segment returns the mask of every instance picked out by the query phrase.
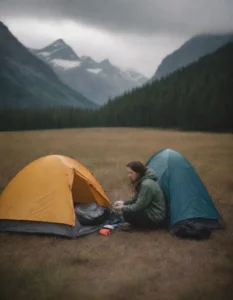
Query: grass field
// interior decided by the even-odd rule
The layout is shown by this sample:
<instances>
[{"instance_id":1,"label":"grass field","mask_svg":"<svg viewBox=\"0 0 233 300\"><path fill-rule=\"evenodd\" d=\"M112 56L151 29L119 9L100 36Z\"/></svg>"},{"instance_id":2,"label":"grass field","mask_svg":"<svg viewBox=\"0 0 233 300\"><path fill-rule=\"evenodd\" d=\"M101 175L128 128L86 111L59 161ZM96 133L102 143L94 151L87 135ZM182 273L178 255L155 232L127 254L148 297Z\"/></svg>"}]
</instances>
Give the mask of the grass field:
<instances>
[{"instance_id":1,"label":"grass field","mask_svg":"<svg viewBox=\"0 0 233 300\"><path fill-rule=\"evenodd\" d=\"M186 156L196 169L211 195L218 210L222 216L227 229L214 232L209 240L203 241L182 240L172 236L165 230L129 233L116 231L110 236L105 237L94 234L74 240L58 238L10 234L0 234L0 299L70 300L77 299L90 299L115 300L120 299L187 300L198 299L227 300L233 299L233 135L227 134L186 133L181 132L146 129L74 129L65 130L0 133L0 192L20 169L33 160L45 155L58 154L69 156L78 160L90 169L102 185L112 201L129 197L125 166L128 161L135 160L145 161L155 152L163 148L172 148L179 151Z\"/></svg>"}]
</instances>

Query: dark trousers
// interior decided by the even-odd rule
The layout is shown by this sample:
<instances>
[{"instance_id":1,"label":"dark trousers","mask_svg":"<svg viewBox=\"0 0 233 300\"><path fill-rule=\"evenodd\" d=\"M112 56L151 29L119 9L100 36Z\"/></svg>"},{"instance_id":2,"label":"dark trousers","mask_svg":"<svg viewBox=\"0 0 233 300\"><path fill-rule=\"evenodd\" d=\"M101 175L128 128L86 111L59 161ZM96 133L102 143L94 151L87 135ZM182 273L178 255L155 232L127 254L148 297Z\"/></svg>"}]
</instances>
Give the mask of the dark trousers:
<instances>
[{"instance_id":1,"label":"dark trousers","mask_svg":"<svg viewBox=\"0 0 233 300\"><path fill-rule=\"evenodd\" d=\"M142 228L159 228L164 227L164 221L162 222L155 222L151 220L145 212L146 211L130 212L125 211L124 213L123 211L123 216L125 220L125 222L127 222L131 224L135 227Z\"/></svg>"}]
</instances>

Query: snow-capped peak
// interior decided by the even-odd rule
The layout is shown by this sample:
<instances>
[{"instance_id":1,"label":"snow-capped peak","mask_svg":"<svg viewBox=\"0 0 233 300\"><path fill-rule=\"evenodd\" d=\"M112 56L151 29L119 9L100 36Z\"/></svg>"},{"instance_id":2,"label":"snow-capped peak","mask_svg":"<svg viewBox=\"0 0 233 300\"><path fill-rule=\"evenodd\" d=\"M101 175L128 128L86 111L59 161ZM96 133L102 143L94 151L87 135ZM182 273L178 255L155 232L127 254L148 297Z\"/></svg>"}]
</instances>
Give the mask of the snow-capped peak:
<instances>
[{"instance_id":1,"label":"snow-capped peak","mask_svg":"<svg viewBox=\"0 0 233 300\"><path fill-rule=\"evenodd\" d=\"M64 41L63 39L59 39L57 40L51 44L51 46L58 47L68 46Z\"/></svg>"},{"instance_id":2,"label":"snow-capped peak","mask_svg":"<svg viewBox=\"0 0 233 300\"><path fill-rule=\"evenodd\" d=\"M148 80L138 72L132 69L124 70L111 63L108 58L98 62L94 60L89 56L85 55L79 57L71 47L65 43L64 39L59 39L42 49L34 51L39 57L47 63L50 64L57 74L63 78L64 82L74 89L83 94L88 98L99 103L103 103L110 97L114 97L137 86L144 84Z\"/></svg>"},{"instance_id":3,"label":"snow-capped peak","mask_svg":"<svg viewBox=\"0 0 233 300\"><path fill-rule=\"evenodd\" d=\"M41 57L47 61L51 61L55 59L63 60L76 61L80 61L80 59L70 46L65 43L63 39L59 39L42 49L36 51L40 57Z\"/></svg>"},{"instance_id":4,"label":"snow-capped peak","mask_svg":"<svg viewBox=\"0 0 233 300\"><path fill-rule=\"evenodd\" d=\"M48 51L49 50L51 51L49 52L54 52L59 51L65 48L71 49L72 52L72 49L65 43L63 39L59 39L57 40L51 44L44 48L45 49Z\"/></svg>"}]
</instances>

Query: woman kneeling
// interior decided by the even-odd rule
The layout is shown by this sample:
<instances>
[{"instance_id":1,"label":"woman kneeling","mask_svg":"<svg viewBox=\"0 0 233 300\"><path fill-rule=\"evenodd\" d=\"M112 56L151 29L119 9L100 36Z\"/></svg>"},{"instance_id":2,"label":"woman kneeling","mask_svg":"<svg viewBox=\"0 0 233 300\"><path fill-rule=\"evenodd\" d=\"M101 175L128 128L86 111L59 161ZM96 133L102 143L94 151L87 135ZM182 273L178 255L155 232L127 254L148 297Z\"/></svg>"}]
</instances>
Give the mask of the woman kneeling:
<instances>
[{"instance_id":1,"label":"woman kneeling","mask_svg":"<svg viewBox=\"0 0 233 300\"><path fill-rule=\"evenodd\" d=\"M127 164L127 171L129 179L134 189L134 194L132 198L126 201L119 200L114 203L114 208L118 214L123 216L125 223L121 224L121 230L128 230L132 227L151 228L157 228L165 226L166 222L166 202L165 197L157 181L157 176L153 170L145 166L140 162L134 161Z\"/></svg>"}]
</instances>

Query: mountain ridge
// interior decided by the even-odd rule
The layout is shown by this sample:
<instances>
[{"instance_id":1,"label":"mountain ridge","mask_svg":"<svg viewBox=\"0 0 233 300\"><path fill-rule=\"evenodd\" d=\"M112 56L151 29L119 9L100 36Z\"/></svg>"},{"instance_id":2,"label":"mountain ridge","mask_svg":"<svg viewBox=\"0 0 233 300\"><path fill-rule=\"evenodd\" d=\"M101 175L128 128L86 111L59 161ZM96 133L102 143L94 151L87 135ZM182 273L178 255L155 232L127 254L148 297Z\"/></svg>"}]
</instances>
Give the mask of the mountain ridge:
<instances>
[{"instance_id":1,"label":"mountain ridge","mask_svg":"<svg viewBox=\"0 0 233 300\"><path fill-rule=\"evenodd\" d=\"M105 103L110 99L134 88L143 85L148 79L143 75L134 71L134 73L129 70L124 71L114 65L107 59L97 62L89 56L79 56L63 39L59 39L41 49L30 49L34 54L52 67L62 81L77 91L78 91L94 102L101 105Z\"/></svg>"},{"instance_id":2,"label":"mountain ridge","mask_svg":"<svg viewBox=\"0 0 233 300\"><path fill-rule=\"evenodd\" d=\"M168 55L162 60L157 69L155 73L149 81L153 81L161 79L163 77L165 77L179 69L189 65L193 62L198 60L205 55L210 54L214 52L218 49L223 46L230 41L233 40L233 32L222 34L200 34L195 36L188 40L184 43L177 49Z\"/></svg>"},{"instance_id":3,"label":"mountain ridge","mask_svg":"<svg viewBox=\"0 0 233 300\"><path fill-rule=\"evenodd\" d=\"M0 107L31 107L66 106L70 106L88 108L97 108L97 105L93 103L84 96L62 83L52 69L46 64L36 57L14 36L3 22L0 22L0 90L1 92Z\"/></svg>"},{"instance_id":4,"label":"mountain ridge","mask_svg":"<svg viewBox=\"0 0 233 300\"><path fill-rule=\"evenodd\" d=\"M224 132L233 132L232 114L233 110L233 87L232 83L233 73L233 41L227 43L213 52L204 56L199 59L159 80L148 83L143 87L137 89L126 95L118 97L109 102L94 113L96 121L93 116L93 122L95 126L110 126L142 127L175 128L181 130L215 131ZM135 117L131 118L132 114Z\"/></svg>"}]
</instances>

